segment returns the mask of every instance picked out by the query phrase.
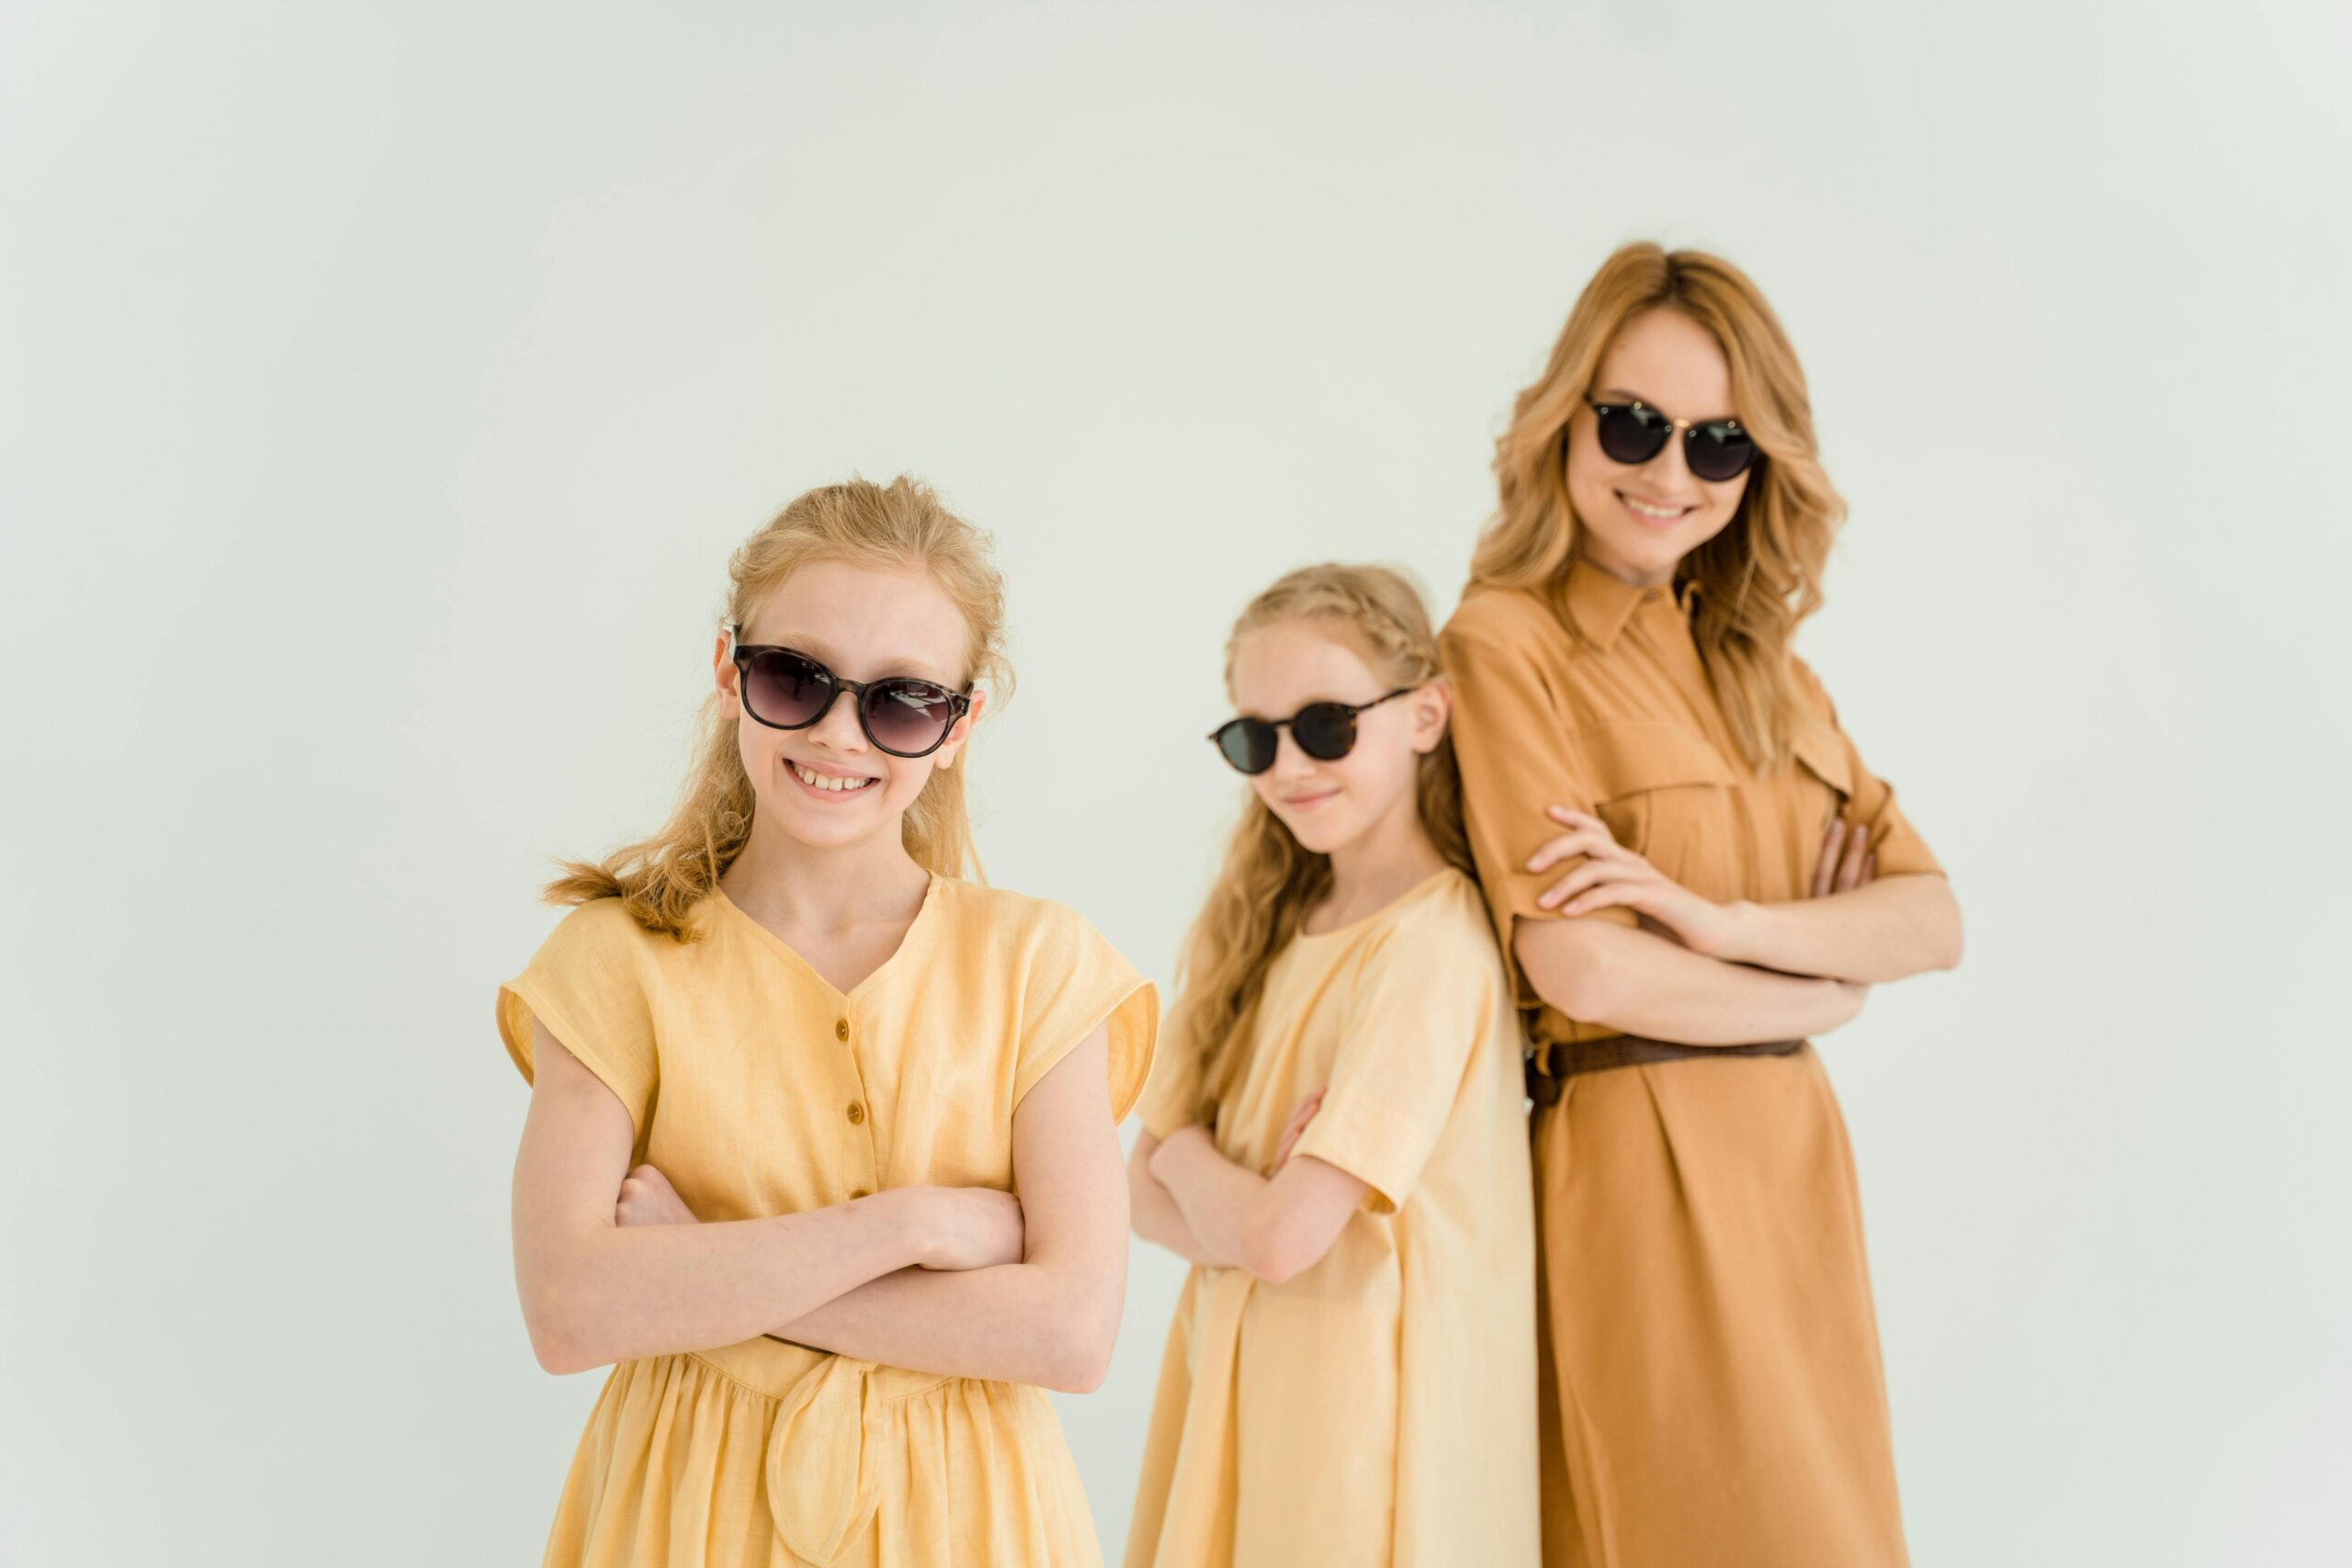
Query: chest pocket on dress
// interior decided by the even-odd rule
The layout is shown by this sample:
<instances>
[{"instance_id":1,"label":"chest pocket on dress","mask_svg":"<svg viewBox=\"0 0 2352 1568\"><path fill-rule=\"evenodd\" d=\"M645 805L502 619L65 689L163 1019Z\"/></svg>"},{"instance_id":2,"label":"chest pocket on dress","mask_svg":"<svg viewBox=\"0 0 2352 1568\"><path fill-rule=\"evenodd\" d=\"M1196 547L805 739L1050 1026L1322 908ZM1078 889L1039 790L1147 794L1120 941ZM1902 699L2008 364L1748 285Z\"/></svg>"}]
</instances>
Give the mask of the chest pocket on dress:
<instances>
[{"instance_id":1,"label":"chest pocket on dress","mask_svg":"<svg viewBox=\"0 0 2352 1568\"><path fill-rule=\"evenodd\" d=\"M1691 845L1721 832L1729 786L1736 781L1728 766L1703 737L1679 725L1661 720L1600 726L1578 735L1573 743L1597 790L1597 809L1618 843L1651 860L1666 875L1679 877Z\"/></svg>"},{"instance_id":2,"label":"chest pocket on dress","mask_svg":"<svg viewBox=\"0 0 2352 1568\"><path fill-rule=\"evenodd\" d=\"M1828 814L1843 814L1854 790L1849 760L1838 731L1828 725L1811 720L1799 722L1791 734L1792 750L1803 773L1809 774L1831 793L1828 804L1812 826L1816 833L1826 828Z\"/></svg>"}]
</instances>

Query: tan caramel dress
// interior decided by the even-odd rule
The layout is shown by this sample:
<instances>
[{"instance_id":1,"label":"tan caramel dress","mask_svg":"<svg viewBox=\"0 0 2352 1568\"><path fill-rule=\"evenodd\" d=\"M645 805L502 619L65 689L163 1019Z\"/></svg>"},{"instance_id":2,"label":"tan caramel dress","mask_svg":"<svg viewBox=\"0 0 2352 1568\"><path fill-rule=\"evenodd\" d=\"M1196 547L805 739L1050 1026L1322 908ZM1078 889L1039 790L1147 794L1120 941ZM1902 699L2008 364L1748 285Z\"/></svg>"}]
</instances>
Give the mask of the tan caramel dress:
<instances>
[{"instance_id":1,"label":"tan caramel dress","mask_svg":"<svg viewBox=\"0 0 2352 1568\"><path fill-rule=\"evenodd\" d=\"M1574 1075L1533 1128L1543 1288L1544 1557L1547 1564L1815 1568L1905 1563L1884 1387L1848 1134L1820 1060L1810 1044L1789 1055L1685 1060ZM1475 854L1520 1004L1530 1010L1535 1049L1621 1032L1542 1004L1510 955L1514 921L1559 918L1534 900L1578 861L1531 875L1525 860L1560 828L1544 814L1555 804L1591 812L1668 876L1708 898L1779 902L1805 897L1830 813L1867 827L1880 876L1942 873L1883 782L1866 770L1809 667L1793 671L1806 716L1792 736L1796 764L1759 775L1741 760L1710 690L1690 627L1688 592L1634 587L1579 561L1556 596L1473 587L1442 636L1442 655L1458 694L1454 726ZM1635 924L1633 911L1614 907L1577 917Z\"/></svg>"}]
</instances>

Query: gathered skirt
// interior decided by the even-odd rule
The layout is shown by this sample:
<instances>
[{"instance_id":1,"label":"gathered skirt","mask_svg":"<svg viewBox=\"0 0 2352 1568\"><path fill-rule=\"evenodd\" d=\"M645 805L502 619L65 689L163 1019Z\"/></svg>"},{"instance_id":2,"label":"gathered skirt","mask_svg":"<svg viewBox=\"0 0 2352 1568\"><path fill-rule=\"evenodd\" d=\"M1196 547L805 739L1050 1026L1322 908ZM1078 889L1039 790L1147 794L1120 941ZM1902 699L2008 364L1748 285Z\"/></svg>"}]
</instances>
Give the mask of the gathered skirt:
<instances>
[{"instance_id":1,"label":"gathered skirt","mask_svg":"<svg viewBox=\"0 0 2352 1568\"><path fill-rule=\"evenodd\" d=\"M1080 1478L1047 1394L1031 1385L917 1373L763 1338L707 1351L647 1358L616 1365L592 1412L563 1489L543 1562L550 1568L919 1568L964 1563L1101 1568L1101 1551Z\"/></svg>"}]
</instances>

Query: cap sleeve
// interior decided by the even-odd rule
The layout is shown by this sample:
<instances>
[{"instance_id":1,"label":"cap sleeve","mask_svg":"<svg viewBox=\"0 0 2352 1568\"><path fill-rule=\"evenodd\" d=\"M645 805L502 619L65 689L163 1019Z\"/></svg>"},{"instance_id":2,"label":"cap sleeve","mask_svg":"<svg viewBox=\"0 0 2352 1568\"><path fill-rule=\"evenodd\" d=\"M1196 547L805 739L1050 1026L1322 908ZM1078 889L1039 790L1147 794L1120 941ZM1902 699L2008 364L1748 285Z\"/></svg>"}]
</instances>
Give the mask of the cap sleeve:
<instances>
[{"instance_id":1,"label":"cap sleeve","mask_svg":"<svg viewBox=\"0 0 2352 1568\"><path fill-rule=\"evenodd\" d=\"M1341 1043L1321 1105L1294 1145L1294 1156L1311 1154L1367 1183L1366 1207L1375 1213L1392 1213L1407 1200L1452 1113L1476 1051L1498 1029L1516 1026L1498 981L1495 943L1464 889L1461 899L1442 898L1385 933L1366 954L1347 998Z\"/></svg>"},{"instance_id":2,"label":"cap sleeve","mask_svg":"<svg viewBox=\"0 0 2352 1568\"><path fill-rule=\"evenodd\" d=\"M658 1056L650 987L654 972L646 943L654 938L639 927L617 898L600 898L572 908L549 933L523 972L498 988L495 1022L506 1048L526 1082L534 1078L533 1022L537 1021L603 1082L627 1108L640 1147L658 1086Z\"/></svg>"},{"instance_id":3,"label":"cap sleeve","mask_svg":"<svg viewBox=\"0 0 2352 1568\"><path fill-rule=\"evenodd\" d=\"M1808 692L1822 719L1816 726L1800 728L1794 739L1798 760L1822 774L1847 796L1844 814L1849 821L1867 829L1869 848L1876 857L1876 875L1914 874L1944 874L1943 868L1898 806L1893 785L1871 772L1864 764L1856 747L1838 721L1835 706L1815 672L1800 658L1791 662L1801 687Z\"/></svg>"},{"instance_id":4,"label":"cap sleeve","mask_svg":"<svg viewBox=\"0 0 2352 1568\"><path fill-rule=\"evenodd\" d=\"M1182 1060L1179 1053L1157 1052L1153 1066L1136 1110L1143 1131L1160 1141L1195 1121L1199 1088L1198 1063ZM1171 1007L1163 1026L1163 1036L1180 1037L1174 1026L1186 1007L1197 1003L1197 996L1181 996Z\"/></svg>"},{"instance_id":5,"label":"cap sleeve","mask_svg":"<svg viewBox=\"0 0 2352 1568\"><path fill-rule=\"evenodd\" d=\"M1062 906L1046 905L1049 917L1041 922L1023 977L1012 1099L1015 1109L1038 1081L1100 1025L1108 1022L1108 1079L1113 1120L1123 1120L1136 1102L1150 1069L1159 1026L1159 992L1090 922Z\"/></svg>"},{"instance_id":6,"label":"cap sleeve","mask_svg":"<svg viewBox=\"0 0 2352 1568\"><path fill-rule=\"evenodd\" d=\"M1440 636L1442 662L1455 695L1451 728L1462 776L1465 822L1480 882L1501 942L1501 958L1518 1006L1535 1009L1542 1001L1524 976L1510 948L1515 919L1603 919L1632 927L1639 922L1634 910L1613 905L1569 918L1537 904L1538 896L1584 863L1580 855L1532 874L1525 863L1542 845L1566 829L1545 813L1554 805L1598 816L1599 792L1588 762L1572 743L1574 726L1555 685L1556 672L1545 670L1540 626L1512 627L1503 616L1505 594L1483 594L1467 598ZM1550 613L1531 602L1527 612L1548 617Z\"/></svg>"}]
</instances>

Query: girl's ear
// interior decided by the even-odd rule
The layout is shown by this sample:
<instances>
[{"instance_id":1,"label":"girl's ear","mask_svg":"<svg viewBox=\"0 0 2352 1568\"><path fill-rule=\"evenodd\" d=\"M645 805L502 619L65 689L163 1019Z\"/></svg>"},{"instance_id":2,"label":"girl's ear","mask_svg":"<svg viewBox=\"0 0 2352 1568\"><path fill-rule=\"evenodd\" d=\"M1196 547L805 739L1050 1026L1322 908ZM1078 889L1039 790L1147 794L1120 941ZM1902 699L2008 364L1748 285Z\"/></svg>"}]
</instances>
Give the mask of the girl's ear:
<instances>
[{"instance_id":1,"label":"girl's ear","mask_svg":"<svg viewBox=\"0 0 2352 1568\"><path fill-rule=\"evenodd\" d=\"M976 689L972 694L970 705L965 713L951 728L947 739L933 755L933 766L951 770L972 728L986 705L987 694L985 689Z\"/></svg>"},{"instance_id":2,"label":"girl's ear","mask_svg":"<svg viewBox=\"0 0 2352 1568\"><path fill-rule=\"evenodd\" d=\"M1442 676L1424 683L1408 700L1412 706L1412 748L1417 753L1427 754L1434 750L1443 739L1450 720L1452 699L1450 686Z\"/></svg>"},{"instance_id":3,"label":"girl's ear","mask_svg":"<svg viewBox=\"0 0 2352 1568\"><path fill-rule=\"evenodd\" d=\"M729 716L737 716L737 682L739 671L729 658L731 639L724 631L717 637L714 656L714 681L722 701L722 711Z\"/></svg>"}]
</instances>

